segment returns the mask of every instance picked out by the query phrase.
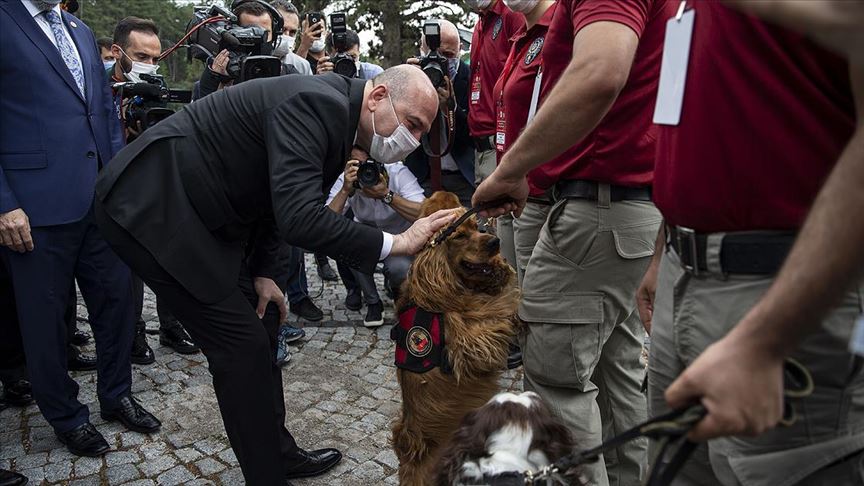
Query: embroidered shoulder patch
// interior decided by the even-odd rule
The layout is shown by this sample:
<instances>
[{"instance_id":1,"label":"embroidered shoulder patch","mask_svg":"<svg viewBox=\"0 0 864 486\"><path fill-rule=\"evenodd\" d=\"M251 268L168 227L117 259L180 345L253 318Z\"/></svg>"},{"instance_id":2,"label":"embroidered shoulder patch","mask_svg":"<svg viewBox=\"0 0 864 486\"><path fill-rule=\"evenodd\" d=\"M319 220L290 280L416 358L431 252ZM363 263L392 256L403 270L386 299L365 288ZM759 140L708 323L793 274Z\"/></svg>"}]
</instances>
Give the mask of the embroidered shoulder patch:
<instances>
[{"instance_id":1,"label":"embroidered shoulder patch","mask_svg":"<svg viewBox=\"0 0 864 486\"><path fill-rule=\"evenodd\" d=\"M537 37L532 43L529 48L524 61L525 65L530 65L541 51L544 43L544 37Z\"/></svg>"},{"instance_id":2,"label":"embroidered shoulder patch","mask_svg":"<svg viewBox=\"0 0 864 486\"><path fill-rule=\"evenodd\" d=\"M494 25L492 33L492 39L495 40L499 35L503 26L503 21L502 17L498 17L495 24Z\"/></svg>"}]
</instances>

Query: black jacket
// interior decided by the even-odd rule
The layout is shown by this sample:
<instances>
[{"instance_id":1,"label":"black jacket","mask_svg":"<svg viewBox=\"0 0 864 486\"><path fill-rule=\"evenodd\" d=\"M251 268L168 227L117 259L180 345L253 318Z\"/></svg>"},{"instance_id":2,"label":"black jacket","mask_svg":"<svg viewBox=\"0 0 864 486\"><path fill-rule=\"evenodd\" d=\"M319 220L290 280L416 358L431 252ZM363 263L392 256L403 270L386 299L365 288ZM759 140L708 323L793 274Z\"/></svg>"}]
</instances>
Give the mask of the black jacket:
<instances>
[{"instance_id":1,"label":"black jacket","mask_svg":"<svg viewBox=\"0 0 864 486\"><path fill-rule=\"evenodd\" d=\"M469 132L468 123L469 92L471 75L469 66L464 62L460 62L456 77L453 83L453 88L457 106L454 115L455 123L453 146L450 153L453 157L462 174L470 184L474 186L474 146ZM406 158L405 164L421 183L429 177L429 162L425 150L421 147ZM446 133L442 138L442 145L446 140Z\"/></svg>"},{"instance_id":2,"label":"black jacket","mask_svg":"<svg viewBox=\"0 0 864 486\"><path fill-rule=\"evenodd\" d=\"M352 222L324 207L324 191L331 186L343 169L353 143L359 119L365 82L331 74L320 76L288 76L248 81L205 97L152 128L120 152L98 178L96 195L109 215L150 251L160 264L201 302L210 303L224 299L236 286L240 263L253 228L265 227L265 231L256 230L256 245L268 251L255 251L252 272L257 276L271 276L278 268L278 237L297 247L320 251L354 268L371 274L378 260L382 244L382 231Z\"/></svg>"}]
</instances>

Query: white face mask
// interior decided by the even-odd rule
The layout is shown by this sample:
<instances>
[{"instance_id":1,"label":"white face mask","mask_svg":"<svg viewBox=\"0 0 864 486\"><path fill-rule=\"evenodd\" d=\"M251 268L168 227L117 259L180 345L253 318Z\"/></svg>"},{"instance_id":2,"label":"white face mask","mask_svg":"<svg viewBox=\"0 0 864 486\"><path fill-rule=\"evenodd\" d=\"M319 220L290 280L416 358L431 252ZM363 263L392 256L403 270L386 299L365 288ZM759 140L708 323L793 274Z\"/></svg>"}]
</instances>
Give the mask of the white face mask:
<instances>
[{"instance_id":1,"label":"white face mask","mask_svg":"<svg viewBox=\"0 0 864 486\"><path fill-rule=\"evenodd\" d=\"M533 10L539 2L539 0L503 0L505 5L512 11L525 14Z\"/></svg>"},{"instance_id":2,"label":"white face mask","mask_svg":"<svg viewBox=\"0 0 864 486\"><path fill-rule=\"evenodd\" d=\"M492 0L466 0L466 3L472 8L476 10L480 10L485 9L490 5Z\"/></svg>"},{"instance_id":3,"label":"white face mask","mask_svg":"<svg viewBox=\"0 0 864 486\"><path fill-rule=\"evenodd\" d=\"M158 72L159 64L149 64L136 61L132 61L132 67L130 72L124 72L124 75L128 81L136 83L142 82L140 76L142 74L154 75ZM121 53L127 58L131 59L121 47ZM122 69L122 62L121 67Z\"/></svg>"},{"instance_id":4,"label":"white face mask","mask_svg":"<svg viewBox=\"0 0 864 486\"><path fill-rule=\"evenodd\" d=\"M292 52L294 48L295 42L295 37L286 35L279 35L279 39L276 47L273 52L273 56L281 58Z\"/></svg>"},{"instance_id":5,"label":"white face mask","mask_svg":"<svg viewBox=\"0 0 864 486\"><path fill-rule=\"evenodd\" d=\"M396 113L392 100L388 92L388 98L390 102L393 113L399 124L395 130L389 136L385 137L378 134L375 129L374 112L372 120L373 130L373 135L369 153L372 158L380 162L387 164L394 163L403 159L419 147L420 143L411 133L404 124L400 122Z\"/></svg>"},{"instance_id":6,"label":"white face mask","mask_svg":"<svg viewBox=\"0 0 864 486\"><path fill-rule=\"evenodd\" d=\"M318 39L315 40L310 47L309 50L314 53L319 53L323 51L325 47L325 39L324 41L323 36L322 34L322 38Z\"/></svg>"}]
</instances>

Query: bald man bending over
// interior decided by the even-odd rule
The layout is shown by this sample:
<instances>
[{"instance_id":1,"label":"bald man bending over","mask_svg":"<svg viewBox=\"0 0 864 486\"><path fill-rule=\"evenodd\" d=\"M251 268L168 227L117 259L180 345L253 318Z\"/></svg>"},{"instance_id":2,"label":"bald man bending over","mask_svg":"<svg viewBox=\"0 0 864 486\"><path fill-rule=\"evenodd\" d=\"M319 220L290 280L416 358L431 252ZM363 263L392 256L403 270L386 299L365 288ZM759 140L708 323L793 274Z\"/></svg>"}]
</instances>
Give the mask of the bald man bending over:
<instances>
[{"instance_id":1,"label":"bald man bending over","mask_svg":"<svg viewBox=\"0 0 864 486\"><path fill-rule=\"evenodd\" d=\"M377 262L391 254L413 254L440 228L451 221L451 212L443 211L418 221L403 234L390 235L339 216L323 206L325 192L340 174L353 147L358 147L383 163L396 162L415 149L437 113L438 98L424 73L408 65L389 69L371 81L349 79L333 74L310 77L288 76L249 81L203 98L154 127L123 149L102 172L97 182L95 212L98 224L115 251L177 315L207 357L225 429L248 485L286 484L287 479L319 475L339 462L341 454L333 448L308 452L298 447L284 425L284 407L281 374L274 361L276 329L267 329L260 319L269 303L285 317L284 296L272 280L279 238L294 246L322 252L354 268L372 274Z\"/></svg>"}]
</instances>

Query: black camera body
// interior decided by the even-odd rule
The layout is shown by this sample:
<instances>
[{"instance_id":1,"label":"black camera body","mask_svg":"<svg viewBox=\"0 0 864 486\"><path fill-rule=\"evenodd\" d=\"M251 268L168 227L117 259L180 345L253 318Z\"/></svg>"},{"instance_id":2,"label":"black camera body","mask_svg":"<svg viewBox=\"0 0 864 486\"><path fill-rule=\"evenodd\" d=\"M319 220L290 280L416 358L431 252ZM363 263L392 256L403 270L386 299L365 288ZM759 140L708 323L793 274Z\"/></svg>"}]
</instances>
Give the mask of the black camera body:
<instances>
[{"instance_id":1,"label":"black camera body","mask_svg":"<svg viewBox=\"0 0 864 486\"><path fill-rule=\"evenodd\" d=\"M124 116L127 126L131 126L145 130L174 114L174 110L168 107L168 103L189 103L191 99L191 91L185 90L172 90L168 88L163 76L152 74L140 74L141 82L133 82L117 83L112 86L113 90L126 102Z\"/></svg>"},{"instance_id":2,"label":"black camera body","mask_svg":"<svg viewBox=\"0 0 864 486\"><path fill-rule=\"evenodd\" d=\"M349 49L347 37L347 15L343 12L337 12L330 15L330 22L333 48L336 52L330 59L334 66L334 72L341 75L351 78L356 78L359 74L354 60L346 51Z\"/></svg>"},{"instance_id":3,"label":"black camera body","mask_svg":"<svg viewBox=\"0 0 864 486\"><path fill-rule=\"evenodd\" d=\"M242 27L237 23L237 16L216 4L209 7L196 7L193 16L186 28L189 39L189 57L199 59L206 63L224 49L228 50L230 59L226 69L228 77L237 82L258 78L278 76L282 71L281 60L271 55L275 46L275 41L267 41L267 31L258 26ZM281 15L274 9L270 16L279 19L278 24L282 24Z\"/></svg>"},{"instance_id":4,"label":"black camera body","mask_svg":"<svg viewBox=\"0 0 864 486\"><path fill-rule=\"evenodd\" d=\"M356 188L373 187L379 183L382 179L387 177L387 172L385 164L370 158L359 164L357 174L357 179L354 185Z\"/></svg>"},{"instance_id":5,"label":"black camera body","mask_svg":"<svg viewBox=\"0 0 864 486\"><path fill-rule=\"evenodd\" d=\"M446 86L445 78L448 72L448 60L438 52L440 45L441 38L440 33L440 25L434 21L426 21L423 26L423 32L426 44L429 50L428 54L420 59L420 66L432 83L435 88L440 88Z\"/></svg>"}]
</instances>

